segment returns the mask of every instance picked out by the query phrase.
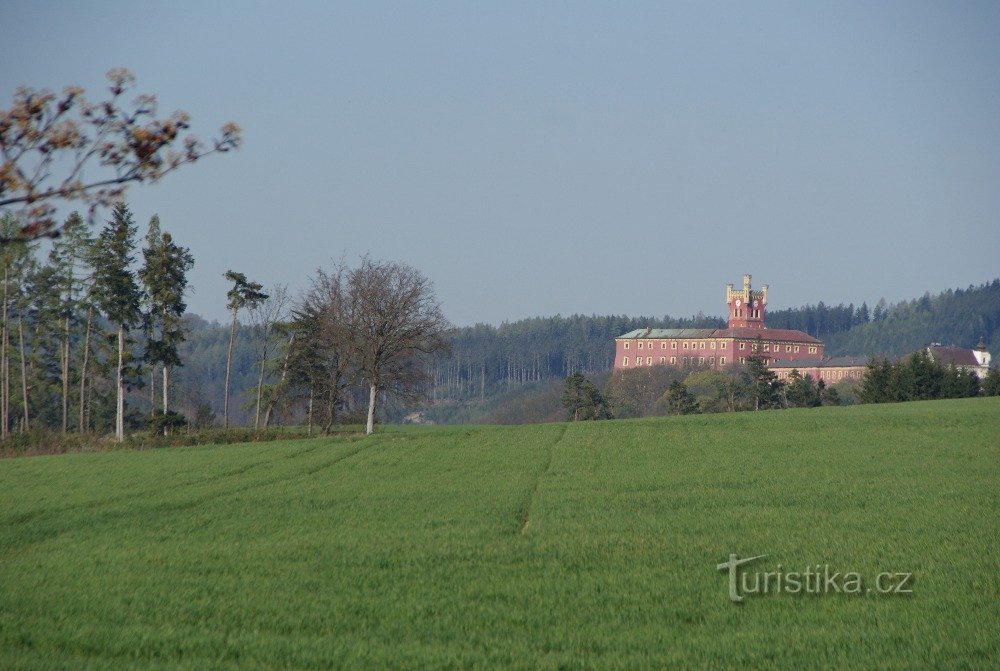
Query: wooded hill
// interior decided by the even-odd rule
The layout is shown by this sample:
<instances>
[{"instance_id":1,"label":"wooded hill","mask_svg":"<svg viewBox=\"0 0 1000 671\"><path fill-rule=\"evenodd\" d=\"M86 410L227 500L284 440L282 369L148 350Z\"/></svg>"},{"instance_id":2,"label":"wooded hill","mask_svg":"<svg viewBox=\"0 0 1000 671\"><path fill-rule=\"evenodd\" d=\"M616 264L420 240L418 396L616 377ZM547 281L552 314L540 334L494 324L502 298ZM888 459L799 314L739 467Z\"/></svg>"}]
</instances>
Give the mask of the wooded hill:
<instances>
[{"instance_id":1,"label":"wooded hill","mask_svg":"<svg viewBox=\"0 0 1000 671\"><path fill-rule=\"evenodd\" d=\"M721 317L698 315L687 318L579 315L530 318L497 326L482 324L454 329L451 355L438 359L432 371L435 382L429 396L435 402L426 417L439 421L467 421L521 397L517 392L540 389L577 371L593 376L611 369L615 337L637 328L721 328L726 324ZM952 290L894 304L881 300L874 307L820 303L770 312L766 318L769 327L800 329L825 341L827 355L904 355L932 342L972 347L982 338L995 357L1000 351L1000 278L979 286ZM180 353L185 366L177 371L178 399L182 411L220 412L227 328L189 315L191 329ZM255 383L253 330L243 329L234 353L234 405ZM403 407L389 407L387 419L398 421L407 413Z\"/></svg>"}]
</instances>

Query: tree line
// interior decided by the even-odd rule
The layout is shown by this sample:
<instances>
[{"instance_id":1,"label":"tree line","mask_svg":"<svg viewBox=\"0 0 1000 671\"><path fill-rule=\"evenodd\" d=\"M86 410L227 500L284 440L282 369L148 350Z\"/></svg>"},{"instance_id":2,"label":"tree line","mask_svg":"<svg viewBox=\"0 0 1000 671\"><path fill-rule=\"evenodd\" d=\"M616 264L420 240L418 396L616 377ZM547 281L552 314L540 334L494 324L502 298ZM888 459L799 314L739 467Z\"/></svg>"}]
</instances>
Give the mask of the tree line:
<instances>
[{"instance_id":1,"label":"tree line","mask_svg":"<svg viewBox=\"0 0 1000 671\"><path fill-rule=\"evenodd\" d=\"M760 357L748 357L746 365L732 366L725 370L702 368L655 367L617 371L590 379L581 373L574 373L565 379L560 402L570 420L601 419L818 407L848 403L877 403L1000 395L1000 370L993 366L983 381L974 372L934 362L924 349L896 361L885 358L872 359L862 382L846 381L831 386L793 369L788 380L779 380Z\"/></svg>"},{"instance_id":2,"label":"tree line","mask_svg":"<svg viewBox=\"0 0 1000 671\"><path fill-rule=\"evenodd\" d=\"M95 235L78 214L71 214L45 255L36 241L16 239L24 224L11 214L0 219L0 234L11 234L11 241L0 247L2 310L0 325L0 438L37 429L82 433L112 433L120 443L127 432L145 426L160 434L189 424L214 425L216 418L212 405L200 394L201 382L196 375L179 375L187 413L177 412L171 404L171 390L178 386L172 371L183 368L192 318L185 318L187 275L195 262L189 250L176 242L154 214L141 245L133 214L125 203L117 202L103 228ZM363 387L367 401L366 431L373 432L377 399L419 400L430 388L434 356L448 350L448 325L428 279L406 264L378 261L365 257L355 268L340 263L331 271L318 270L308 291L294 301L280 285L265 292L262 285L231 269L223 275L233 284L226 297L231 319L225 344L213 351L218 366L225 362L225 381L221 388L223 429L230 426L230 396L235 354L244 355L242 384L252 411L254 429L267 429L273 418L303 419L329 430L343 410L355 407ZM253 337L236 350L243 315Z\"/></svg>"},{"instance_id":3,"label":"tree line","mask_svg":"<svg viewBox=\"0 0 1000 671\"><path fill-rule=\"evenodd\" d=\"M163 371L162 413L169 412L169 370L180 364L177 347L184 338L183 321L187 275L194 262L188 250L176 243L154 215L150 220L138 264L136 226L129 208L120 201L114 206L111 218L95 237L77 213L70 214L46 256L41 255L36 242L16 239L1 247L3 308L0 329L0 433L5 439L14 429L25 433L35 427L55 428L64 434L72 429L80 432L113 430L118 441L124 437L126 422L125 393L143 385L144 372ZM13 237L24 227L16 217L7 214L0 222L1 234Z\"/></svg>"}]
</instances>

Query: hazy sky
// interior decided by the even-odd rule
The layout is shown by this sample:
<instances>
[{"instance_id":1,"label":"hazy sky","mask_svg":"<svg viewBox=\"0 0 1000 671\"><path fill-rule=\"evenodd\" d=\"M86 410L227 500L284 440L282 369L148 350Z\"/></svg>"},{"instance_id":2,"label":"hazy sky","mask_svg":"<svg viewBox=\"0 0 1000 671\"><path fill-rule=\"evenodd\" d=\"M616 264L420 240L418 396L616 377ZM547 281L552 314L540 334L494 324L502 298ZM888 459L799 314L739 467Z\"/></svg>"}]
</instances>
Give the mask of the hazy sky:
<instances>
[{"instance_id":1,"label":"hazy sky","mask_svg":"<svg viewBox=\"0 0 1000 671\"><path fill-rule=\"evenodd\" d=\"M154 186L133 186L127 198L142 230L153 213L196 258L189 309L211 318L225 318L225 271L231 267L263 283L301 288L312 270L340 257L353 261L362 253L412 264L433 279L447 315L458 325L554 314L723 314L724 285L748 272L771 287L771 307L912 297L1000 277L1000 2L984 2L456 2L18 2L0 1L0 108L8 106L17 84L54 88L79 83L95 98L107 69L123 65L138 75L138 91L158 94L162 113L185 108L204 138L231 119L245 131L245 148L186 168Z\"/></svg>"}]
</instances>

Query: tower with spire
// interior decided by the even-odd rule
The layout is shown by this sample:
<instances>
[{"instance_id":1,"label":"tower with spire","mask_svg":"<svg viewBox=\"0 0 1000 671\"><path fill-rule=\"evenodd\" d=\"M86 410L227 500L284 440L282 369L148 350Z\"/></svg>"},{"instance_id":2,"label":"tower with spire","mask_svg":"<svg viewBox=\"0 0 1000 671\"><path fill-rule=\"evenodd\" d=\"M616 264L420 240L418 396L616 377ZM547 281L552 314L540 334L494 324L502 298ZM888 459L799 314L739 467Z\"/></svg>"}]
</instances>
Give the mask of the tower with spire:
<instances>
[{"instance_id":1,"label":"tower with spire","mask_svg":"<svg viewBox=\"0 0 1000 671\"><path fill-rule=\"evenodd\" d=\"M765 329L764 319L767 301L768 286L763 284L760 290L751 290L751 274L745 274L743 278L743 290L735 290L733 284L726 284L726 299L729 310L728 329L743 328Z\"/></svg>"}]
</instances>

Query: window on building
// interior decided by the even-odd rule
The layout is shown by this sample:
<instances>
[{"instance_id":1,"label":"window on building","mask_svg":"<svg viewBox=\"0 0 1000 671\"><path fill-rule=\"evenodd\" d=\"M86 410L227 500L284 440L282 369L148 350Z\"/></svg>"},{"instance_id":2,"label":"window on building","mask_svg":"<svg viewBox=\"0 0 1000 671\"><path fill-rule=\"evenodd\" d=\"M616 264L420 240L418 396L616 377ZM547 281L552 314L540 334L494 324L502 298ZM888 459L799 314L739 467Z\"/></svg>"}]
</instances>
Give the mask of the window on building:
<instances>
[{"instance_id":1,"label":"window on building","mask_svg":"<svg viewBox=\"0 0 1000 671\"><path fill-rule=\"evenodd\" d=\"M647 349L653 349L654 347L654 345L652 341L647 341Z\"/></svg>"},{"instance_id":2,"label":"window on building","mask_svg":"<svg viewBox=\"0 0 1000 671\"><path fill-rule=\"evenodd\" d=\"M687 365L688 363L688 357L686 356L685 355L682 359L682 363L683 365Z\"/></svg>"},{"instance_id":3,"label":"window on building","mask_svg":"<svg viewBox=\"0 0 1000 671\"><path fill-rule=\"evenodd\" d=\"M714 350L716 349L717 345L716 341L711 341L710 346L711 349Z\"/></svg>"},{"instance_id":4,"label":"window on building","mask_svg":"<svg viewBox=\"0 0 1000 671\"><path fill-rule=\"evenodd\" d=\"M712 356L710 357L709 358L709 363L713 365L715 364L715 358L716 357Z\"/></svg>"},{"instance_id":5,"label":"window on building","mask_svg":"<svg viewBox=\"0 0 1000 671\"><path fill-rule=\"evenodd\" d=\"M676 341L672 341L671 344L671 349L676 350L677 348L677 343Z\"/></svg>"},{"instance_id":6,"label":"window on building","mask_svg":"<svg viewBox=\"0 0 1000 671\"><path fill-rule=\"evenodd\" d=\"M630 343L627 341L625 341L624 344L624 349L628 350L630 347Z\"/></svg>"},{"instance_id":7,"label":"window on building","mask_svg":"<svg viewBox=\"0 0 1000 671\"><path fill-rule=\"evenodd\" d=\"M635 366L642 366L642 357L637 356L635 360Z\"/></svg>"},{"instance_id":8,"label":"window on building","mask_svg":"<svg viewBox=\"0 0 1000 671\"><path fill-rule=\"evenodd\" d=\"M724 357L720 357L720 365L725 365L726 361L726 357L722 356Z\"/></svg>"},{"instance_id":9,"label":"window on building","mask_svg":"<svg viewBox=\"0 0 1000 671\"><path fill-rule=\"evenodd\" d=\"M746 357L740 357L740 362L741 364L745 364L746 362Z\"/></svg>"},{"instance_id":10,"label":"window on building","mask_svg":"<svg viewBox=\"0 0 1000 671\"><path fill-rule=\"evenodd\" d=\"M739 345L739 349L741 350L745 350L745 347L746 343L742 342Z\"/></svg>"},{"instance_id":11,"label":"window on building","mask_svg":"<svg viewBox=\"0 0 1000 671\"><path fill-rule=\"evenodd\" d=\"M661 365L665 364L665 359L667 359L663 356L660 356L659 358L659 362Z\"/></svg>"},{"instance_id":12,"label":"window on building","mask_svg":"<svg viewBox=\"0 0 1000 671\"><path fill-rule=\"evenodd\" d=\"M683 349L687 350L689 347L689 343L686 341L684 341L683 345Z\"/></svg>"},{"instance_id":13,"label":"window on building","mask_svg":"<svg viewBox=\"0 0 1000 671\"><path fill-rule=\"evenodd\" d=\"M676 364L676 356L671 356L670 359L670 364Z\"/></svg>"},{"instance_id":14,"label":"window on building","mask_svg":"<svg viewBox=\"0 0 1000 671\"><path fill-rule=\"evenodd\" d=\"M629 358L630 357L627 356L623 357L622 365L625 367L628 367L629 365Z\"/></svg>"},{"instance_id":15,"label":"window on building","mask_svg":"<svg viewBox=\"0 0 1000 671\"><path fill-rule=\"evenodd\" d=\"M698 363L700 364L704 364L705 360L705 357L699 357L699 359Z\"/></svg>"},{"instance_id":16,"label":"window on building","mask_svg":"<svg viewBox=\"0 0 1000 671\"><path fill-rule=\"evenodd\" d=\"M647 357L646 360L646 364L648 365L652 365L652 357Z\"/></svg>"},{"instance_id":17,"label":"window on building","mask_svg":"<svg viewBox=\"0 0 1000 671\"><path fill-rule=\"evenodd\" d=\"M642 341L638 341L637 344L637 348L639 349L643 349L643 343Z\"/></svg>"},{"instance_id":18,"label":"window on building","mask_svg":"<svg viewBox=\"0 0 1000 671\"><path fill-rule=\"evenodd\" d=\"M770 351L770 345L766 343L764 344L763 345L763 351L766 351L764 352Z\"/></svg>"},{"instance_id":19,"label":"window on building","mask_svg":"<svg viewBox=\"0 0 1000 671\"><path fill-rule=\"evenodd\" d=\"M809 353L816 353L817 351L817 347L813 346L810 346L809 349Z\"/></svg>"},{"instance_id":20,"label":"window on building","mask_svg":"<svg viewBox=\"0 0 1000 671\"><path fill-rule=\"evenodd\" d=\"M722 341L720 344L720 348L722 349L726 349L727 348L727 344L726 341Z\"/></svg>"},{"instance_id":21,"label":"window on building","mask_svg":"<svg viewBox=\"0 0 1000 671\"><path fill-rule=\"evenodd\" d=\"M706 343L704 342L700 342L700 346L699 344L700 349L705 349L706 347Z\"/></svg>"},{"instance_id":22,"label":"window on building","mask_svg":"<svg viewBox=\"0 0 1000 671\"><path fill-rule=\"evenodd\" d=\"M666 349L667 347L667 342L665 341L661 341L661 349Z\"/></svg>"},{"instance_id":23,"label":"window on building","mask_svg":"<svg viewBox=\"0 0 1000 671\"><path fill-rule=\"evenodd\" d=\"M785 353L790 353L792 350L792 346L790 345L786 345L785 351L787 352Z\"/></svg>"}]
</instances>

